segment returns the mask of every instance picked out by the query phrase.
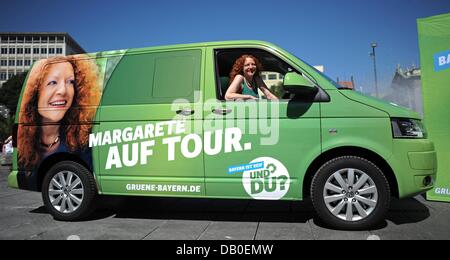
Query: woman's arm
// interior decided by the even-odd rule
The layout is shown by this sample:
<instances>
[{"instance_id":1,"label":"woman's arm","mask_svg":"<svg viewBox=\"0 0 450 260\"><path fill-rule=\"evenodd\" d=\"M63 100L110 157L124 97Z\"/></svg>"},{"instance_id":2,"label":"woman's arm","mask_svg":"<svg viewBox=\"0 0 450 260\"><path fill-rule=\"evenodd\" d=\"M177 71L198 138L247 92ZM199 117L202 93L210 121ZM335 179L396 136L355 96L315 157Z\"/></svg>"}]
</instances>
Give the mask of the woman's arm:
<instances>
[{"instance_id":1,"label":"woman's arm","mask_svg":"<svg viewBox=\"0 0 450 260\"><path fill-rule=\"evenodd\" d=\"M248 100L249 99L257 99L257 98L250 95L243 95L239 93L241 88L241 85L244 79L245 78L241 75L237 75L232 82L227 90L226 94L225 95L225 100L230 101L232 101L238 99Z\"/></svg>"},{"instance_id":2,"label":"woman's arm","mask_svg":"<svg viewBox=\"0 0 450 260\"><path fill-rule=\"evenodd\" d=\"M267 99L274 100L279 100L277 96L272 93L261 78L262 77L257 76L256 78L257 84L263 93L267 98Z\"/></svg>"}]
</instances>

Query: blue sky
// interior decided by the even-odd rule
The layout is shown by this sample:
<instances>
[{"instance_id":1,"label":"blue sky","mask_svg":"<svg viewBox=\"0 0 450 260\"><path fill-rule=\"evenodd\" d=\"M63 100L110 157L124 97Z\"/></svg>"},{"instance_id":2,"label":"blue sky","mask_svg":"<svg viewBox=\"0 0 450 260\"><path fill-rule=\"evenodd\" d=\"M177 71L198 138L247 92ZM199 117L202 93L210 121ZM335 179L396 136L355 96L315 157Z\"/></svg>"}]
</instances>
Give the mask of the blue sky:
<instances>
[{"instance_id":1,"label":"blue sky","mask_svg":"<svg viewBox=\"0 0 450 260\"><path fill-rule=\"evenodd\" d=\"M358 88L363 85L363 92L371 92L373 87L373 65L369 55L371 42L378 42L377 61L381 85L388 86L398 63L405 67L419 64L419 54L416 19L450 12L450 0L315 0L240 1L236 0L218 1L183 0L121 1L101 1L97 0L63 1L42 0L38 1L15 0L1 6L0 31L61 31L70 33L86 51L90 52L138 47L208 41L251 39L270 41L280 46L313 65L324 65L326 74L332 78L349 79L353 74Z\"/></svg>"}]
</instances>

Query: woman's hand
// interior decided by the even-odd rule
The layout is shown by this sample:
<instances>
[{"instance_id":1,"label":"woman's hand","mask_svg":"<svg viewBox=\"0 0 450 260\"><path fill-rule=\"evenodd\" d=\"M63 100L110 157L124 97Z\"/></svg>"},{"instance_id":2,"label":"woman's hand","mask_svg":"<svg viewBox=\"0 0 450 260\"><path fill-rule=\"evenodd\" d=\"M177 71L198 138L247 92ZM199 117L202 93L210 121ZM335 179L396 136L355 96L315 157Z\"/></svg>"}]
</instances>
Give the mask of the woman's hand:
<instances>
[{"instance_id":1,"label":"woman's hand","mask_svg":"<svg viewBox=\"0 0 450 260\"><path fill-rule=\"evenodd\" d=\"M250 100L258 100L258 98L251 95L245 95L245 99Z\"/></svg>"},{"instance_id":2,"label":"woman's hand","mask_svg":"<svg viewBox=\"0 0 450 260\"><path fill-rule=\"evenodd\" d=\"M255 97L250 95L234 94L234 98L230 99L225 99L228 101L240 101L253 100L257 100L259 99Z\"/></svg>"}]
</instances>

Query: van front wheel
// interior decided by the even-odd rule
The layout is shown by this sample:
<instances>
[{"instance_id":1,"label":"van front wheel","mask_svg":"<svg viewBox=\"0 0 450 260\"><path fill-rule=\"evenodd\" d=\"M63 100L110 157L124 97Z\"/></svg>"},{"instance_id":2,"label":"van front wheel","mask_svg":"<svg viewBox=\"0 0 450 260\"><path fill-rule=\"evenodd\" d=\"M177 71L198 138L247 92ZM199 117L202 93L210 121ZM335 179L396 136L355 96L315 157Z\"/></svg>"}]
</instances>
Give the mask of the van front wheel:
<instances>
[{"instance_id":1,"label":"van front wheel","mask_svg":"<svg viewBox=\"0 0 450 260\"><path fill-rule=\"evenodd\" d=\"M390 191L388 181L380 169L374 164L366 159L354 156L344 156L332 160L324 164L318 171L313 179L311 189L311 196L314 207L319 217L333 228L352 230L367 229L375 225L384 219L390 203Z\"/></svg>"},{"instance_id":2,"label":"van front wheel","mask_svg":"<svg viewBox=\"0 0 450 260\"><path fill-rule=\"evenodd\" d=\"M71 221L80 220L88 216L94 209L95 202L97 191L94 177L85 167L77 163L70 161L64 161L56 164L51 168L43 180L42 191L43 202L50 213L55 219L65 221Z\"/></svg>"}]
</instances>

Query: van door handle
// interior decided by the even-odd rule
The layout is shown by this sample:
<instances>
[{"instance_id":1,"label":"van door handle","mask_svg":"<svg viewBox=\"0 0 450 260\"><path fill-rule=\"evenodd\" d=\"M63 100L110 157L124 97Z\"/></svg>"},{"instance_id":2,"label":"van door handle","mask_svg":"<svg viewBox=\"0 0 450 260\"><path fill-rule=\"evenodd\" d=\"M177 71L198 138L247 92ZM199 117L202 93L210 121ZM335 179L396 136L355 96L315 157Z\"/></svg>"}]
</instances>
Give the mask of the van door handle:
<instances>
[{"instance_id":1,"label":"van door handle","mask_svg":"<svg viewBox=\"0 0 450 260\"><path fill-rule=\"evenodd\" d=\"M219 115L224 115L228 114L232 112L232 109L227 109L221 108L219 109L213 109L212 112Z\"/></svg>"},{"instance_id":2,"label":"van door handle","mask_svg":"<svg viewBox=\"0 0 450 260\"><path fill-rule=\"evenodd\" d=\"M179 109L181 110L177 110L176 113L180 115L187 116L193 115L195 112L194 110L190 109Z\"/></svg>"}]
</instances>

